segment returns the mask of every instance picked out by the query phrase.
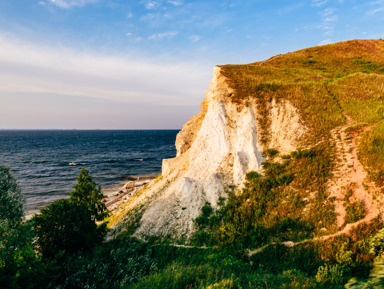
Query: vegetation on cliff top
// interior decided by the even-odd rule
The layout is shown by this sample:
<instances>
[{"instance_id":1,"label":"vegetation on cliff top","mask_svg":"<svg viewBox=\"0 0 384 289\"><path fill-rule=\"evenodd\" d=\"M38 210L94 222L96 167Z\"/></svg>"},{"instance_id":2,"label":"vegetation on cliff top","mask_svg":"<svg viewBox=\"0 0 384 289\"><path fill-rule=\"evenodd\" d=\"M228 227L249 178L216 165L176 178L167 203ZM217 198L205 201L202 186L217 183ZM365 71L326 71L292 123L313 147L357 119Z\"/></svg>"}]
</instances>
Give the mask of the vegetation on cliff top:
<instances>
[{"instance_id":1,"label":"vegetation on cliff top","mask_svg":"<svg viewBox=\"0 0 384 289\"><path fill-rule=\"evenodd\" d=\"M264 129L262 135L264 141L268 144L268 104L273 99L287 99L299 110L304 122L312 130L305 144L311 146L318 144L321 139L324 145L330 146L330 130L346 122L346 116L360 124L374 125L370 131L362 136L359 151L361 160L369 169L370 175L378 185L384 185L384 121L384 40L379 40L354 40L309 48L286 54L273 57L268 60L244 65L229 65L221 66L223 74L229 79L230 85L235 91L231 96L234 102L245 102L249 98L257 98L260 115L260 123Z\"/></svg>"}]
</instances>

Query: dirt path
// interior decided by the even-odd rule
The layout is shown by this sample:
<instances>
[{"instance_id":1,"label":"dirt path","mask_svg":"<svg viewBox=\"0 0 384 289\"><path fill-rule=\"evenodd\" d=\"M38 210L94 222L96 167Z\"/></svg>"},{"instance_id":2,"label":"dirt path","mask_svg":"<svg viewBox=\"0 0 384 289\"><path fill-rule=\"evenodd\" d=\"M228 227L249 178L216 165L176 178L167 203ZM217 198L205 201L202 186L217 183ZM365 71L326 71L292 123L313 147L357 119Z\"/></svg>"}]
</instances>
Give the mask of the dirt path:
<instances>
[{"instance_id":1,"label":"dirt path","mask_svg":"<svg viewBox=\"0 0 384 289\"><path fill-rule=\"evenodd\" d=\"M330 193L330 197L336 197L335 210L338 215L337 218L337 224L340 229L345 221L346 212L344 207L346 199L347 192L352 193L350 201L362 201L364 204L366 212L366 216L361 220L355 223L346 225L345 228L335 234L327 236L330 238L350 231L351 228L361 223L367 223L376 217L380 213L365 182L367 177L367 173L358 159L358 154L357 141L362 134L364 132L370 129L370 127L363 127L360 132L351 133L347 130L357 124L348 117L345 125L333 129L331 133L336 146L336 154L338 166L335 171L332 179L328 185L328 190Z\"/></svg>"},{"instance_id":2,"label":"dirt path","mask_svg":"<svg viewBox=\"0 0 384 289\"><path fill-rule=\"evenodd\" d=\"M365 184L367 173L358 159L358 154L357 141L364 132L368 131L371 127L364 127L358 132L348 132L349 129L357 124L347 116L347 124L337 127L331 131L332 137L336 147L337 168L336 168L332 179L328 184L328 190L330 193L330 197L335 197L335 211L337 214L337 224L340 230L333 234L318 237L311 239L307 239L296 243L289 241L277 243L278 242L271 243L257 249L248 251L248 257L261 252L269 246L279 244L289 247L293 247L305 243L316 241L324 241L340 235L349 233L351 229L362 223L368 223L379 215L379 210L374 200L367 184ZM356 222L347 224L343 229L342 226L344 225L346 213L344 205L345 205L346 194L348 190L352 191L352 195L349 200L356 201L360 201L364 202L366 213L364 218Z\"/></svg>"}]
</instances>

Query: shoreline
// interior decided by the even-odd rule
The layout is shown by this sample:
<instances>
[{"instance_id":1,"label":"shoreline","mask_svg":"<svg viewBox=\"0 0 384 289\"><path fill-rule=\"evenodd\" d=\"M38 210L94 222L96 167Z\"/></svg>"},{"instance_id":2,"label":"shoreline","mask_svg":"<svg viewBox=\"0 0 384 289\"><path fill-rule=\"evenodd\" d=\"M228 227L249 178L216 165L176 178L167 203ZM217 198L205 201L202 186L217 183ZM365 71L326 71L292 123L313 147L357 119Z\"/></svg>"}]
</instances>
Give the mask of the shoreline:
<instances>
[{"instance_id":1,"label":"shoreline","mask_svg":"<svg viewBox=\"0 0 384 289\"><path fill-rule=\"evenodd\" d=\"M127 178L130 180L121 187L120 190L115 191L108 196L106 196L103 200L105 203L108 210L111 211L118 209L119 205L123 202L127 200L134 195L136 191L153 180L157 176L139 176L137 177L133 177Z\"/></svg>"},{"instance_id":2,"label":"shoreline","mask_svg":"<svg viewBox=\"0 0 384 289\"><path fill-rule=\"evenodd\" d=\"M121 182L111 187L101 190L104 196L103 201L105 203L108 210L111 211L117 210L121 203L125 201L129 198L134 195L136 191L151 181L156 178L156 175L149 175L145 176L141 176L129 177L126 179L129 181ZM37 210L25 211L25 220L30 220L34 215L39 213L40 208Z\"/></svg>"}]
</instances>

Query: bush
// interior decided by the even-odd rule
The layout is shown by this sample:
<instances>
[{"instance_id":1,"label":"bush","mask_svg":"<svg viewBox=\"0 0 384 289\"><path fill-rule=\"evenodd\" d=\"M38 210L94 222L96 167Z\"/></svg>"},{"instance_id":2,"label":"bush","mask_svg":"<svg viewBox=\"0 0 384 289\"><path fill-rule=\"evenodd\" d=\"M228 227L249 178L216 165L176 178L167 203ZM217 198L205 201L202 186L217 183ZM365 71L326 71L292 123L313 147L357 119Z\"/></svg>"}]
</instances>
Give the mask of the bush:
<instances>
[{"instance_id":1,"label":"bush","mask_svg":"<svg viewBox=\"0 0 384 289\"><path fill-rule=\"evenodd\" d=\"M40 251L45 258L53 258L62 251L65 253L71 254L83 250L89 250L102 240L103 232L100 232L96 224L92 219L86 206L80 203L75 203L68 200L59 200L41 209L39 214L35 215L32 220L34 224L34 229L38 238L37 243Z\"/></svg>"},{"instance_id":2,"label":"bush","mask_svg":"<svg viewBox=\"0 0 384 289\"><path fill-rule=\"evenodd\" d=\"M327 264L323 265L325 266L320 266L315 277L317 282L322 283L338 284L342 284L344 280L343 276L344 274L343 267L339 265L330 266Z\"/></svg>"},{"instance_id":3,"label":"bush","mask_svg":"<svg viewBox=\"0 0 384 289\"><path fill-rule=\"evenodd\" d=\"M265 150L265 154L271 159L272 159L277 155L279 154L279 151L273 148L270 148Z\"/></svg>"},{"instance_id":4,"label":"bush","mask_svg":"<svg viewBox=\"0 0 384 289\"><path fill-rule=\"evenodd\" d=\"M152 271L156 269L156 261L151 257L152 251L150 247L143 243L139 243L132 240L115 240L105 245L96 247L92 254L86 253L79 253L66 260L62 270L62 279L51 287L58 289L81 289L85 288L102 289L126 288L134 284L147 275Z\"/></svg>"}]
</instances>

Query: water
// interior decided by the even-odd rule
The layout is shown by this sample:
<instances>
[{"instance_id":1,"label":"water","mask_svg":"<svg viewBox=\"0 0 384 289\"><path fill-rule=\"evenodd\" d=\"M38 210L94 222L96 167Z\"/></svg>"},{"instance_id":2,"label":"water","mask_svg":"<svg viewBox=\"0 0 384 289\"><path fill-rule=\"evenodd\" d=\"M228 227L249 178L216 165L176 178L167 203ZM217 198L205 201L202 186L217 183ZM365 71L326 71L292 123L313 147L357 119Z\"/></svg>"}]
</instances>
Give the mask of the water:
<instances>
[{"instance_id":1,"label":"water","mask_svg":"<svg viewBox=\"0 0 384 289\"><path fill-rule=\"evenodd\" d=\"M174 146L177 130L135 130L113 131L0 131L0 164L6 165L11 168L18 179L21 188L26 197L26 209L28 213L35 212L40 208L56 200L68 197L75 183L81 167L87 169L96 183L100 185L105 191L120 185L127 181L128 177L137 176L155 175L161 172L162 159L175 157L176 153Z\"/></svg>"}]
</instances>

